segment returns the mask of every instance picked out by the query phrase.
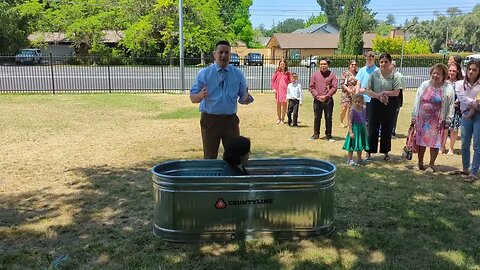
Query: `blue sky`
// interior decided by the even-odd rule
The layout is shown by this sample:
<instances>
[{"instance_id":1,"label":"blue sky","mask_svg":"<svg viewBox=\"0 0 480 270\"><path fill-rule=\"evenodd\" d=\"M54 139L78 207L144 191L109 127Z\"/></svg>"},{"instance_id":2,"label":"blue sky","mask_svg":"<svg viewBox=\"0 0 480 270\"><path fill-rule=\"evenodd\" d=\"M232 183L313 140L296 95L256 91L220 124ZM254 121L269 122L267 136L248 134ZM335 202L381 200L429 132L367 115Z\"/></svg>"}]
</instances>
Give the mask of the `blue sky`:
<instances>
[{"instance_id":1,"label":"blue sky","mask_svg":"<svg viewBox=\"0 0 480 270\"><path fill-rule=\"evenodd\" d=\"M388 0L371 0L368 7L378 13L375 19L383 20L390 12L394 15L396 20L396 24L403 24L406 19L410 19L417 15L421 20L434 19L433 13L435 10L444 13L447 8L454 6L458 7L464 12L470 12L477 2L478 4L478 0L405 0L398 1ZM254 27L258 27L262 22L268 30L272 25L289 18L295 18L306 19L313 14L318 14L321 10L316 0L253 0L253 4L250 8L251 20Z\"/></svg>"}]
</instances>

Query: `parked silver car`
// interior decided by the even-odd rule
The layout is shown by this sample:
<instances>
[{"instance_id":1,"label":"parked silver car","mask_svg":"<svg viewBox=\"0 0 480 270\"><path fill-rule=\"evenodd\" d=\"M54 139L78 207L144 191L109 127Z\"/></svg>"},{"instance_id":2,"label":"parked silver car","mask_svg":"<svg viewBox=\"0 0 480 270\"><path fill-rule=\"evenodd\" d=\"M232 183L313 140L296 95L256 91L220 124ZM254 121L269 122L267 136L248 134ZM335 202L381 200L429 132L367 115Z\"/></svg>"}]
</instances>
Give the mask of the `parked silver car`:
<instances>
[{"instance_id":1,"label":"parked silver car","mask_svg":"<svg viewBox=\"0 0 480 270\"><path fill-rule=\"evenodd\" d=\"M475 60L480 61L480 54L472 54L474 55L469 55L465 57L463 64L465 66L470 62L468 61Z\"/></svg>"},{"instance_id":2,"label":"parked silver car","mask_svg":"<svg viewBox=\"0 0 480 270\"><path fill-rule=\"evenodd\" d=\"M20 51L20 53L15 56L15 62L18 64L40 64L42 61L42 53L40 49L30 48L26 49L24 49Z\"/></svg>"}]
</instances>

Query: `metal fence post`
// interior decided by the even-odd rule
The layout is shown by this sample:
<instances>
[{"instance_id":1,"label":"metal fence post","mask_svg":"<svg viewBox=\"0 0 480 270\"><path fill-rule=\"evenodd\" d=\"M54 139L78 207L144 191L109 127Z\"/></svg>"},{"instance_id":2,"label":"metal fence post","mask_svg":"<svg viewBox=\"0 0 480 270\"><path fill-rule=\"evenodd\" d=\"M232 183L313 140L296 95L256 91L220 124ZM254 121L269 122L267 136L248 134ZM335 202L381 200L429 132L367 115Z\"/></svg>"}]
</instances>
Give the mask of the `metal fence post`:
<instances>
[{"instance_id":1,"label":"metal fence post","mask_svg":"<svg viewBox=\"0 0 480 270\"><path fill-rule=\"evenodd\" d=\"M162 93L166 92L165 91L165 89L164 80L165 80L164 75L164 69L163 58L161 58L162 62L161 60L161 77Z\"/></svg>"},{"instance_id":2,"label":"metal fence post","mask_svg":"<svg viewBox=\"0 0 480 270\"><path fill-rule=\"evenodd\" d=\"M51 51L49 55L50 61L51 76L52 82L52 92L55 96L55 82L54 78L53 61L53 57Z\"/></svg>"},{"instance_id":3,"label":"metal fence post","mask_svg":"<svg viewBox=\"0 0 480 270\"><path fill-rule=\"evenodd\" d=\"M264 91L264 56L262 53L262 58L261 73L261 93L265 92Z\"/></svg>"},{"instance_id":4,"label":"metal fence post","mask_svg":"<svg viewBox=\"0 0 480 270\"><path fill-rule=\"evenodd\" d=\"M107 68L108 84L108 88L110 95L112 92L111 84L111 80L110 63L111 63L110 60L112 58L108 57L107 58Z\"/></svg>"}]
</instances>

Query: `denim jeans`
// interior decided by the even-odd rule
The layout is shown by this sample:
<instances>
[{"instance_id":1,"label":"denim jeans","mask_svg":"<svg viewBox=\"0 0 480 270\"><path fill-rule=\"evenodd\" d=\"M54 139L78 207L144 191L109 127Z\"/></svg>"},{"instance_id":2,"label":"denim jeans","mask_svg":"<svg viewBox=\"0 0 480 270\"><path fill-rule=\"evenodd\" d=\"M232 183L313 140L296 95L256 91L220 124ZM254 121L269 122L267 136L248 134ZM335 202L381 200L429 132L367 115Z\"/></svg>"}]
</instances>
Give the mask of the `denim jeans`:
<instances>
[{"instance_id":1,"label":"denim jeans","mask_svg":"<svg viewBox=\"0 0 480 270\"><path fill-rule=\"evenodd\" d=\"M462 144L461 148L463 169L470 169L470 150L472 138L473 138L473 159L470 171L472 175L473 173L475 176L478 172L480 164L480 114L478 111L472 119L463 118L461 128L461 138Z\"/></svg>"}]
</instances>

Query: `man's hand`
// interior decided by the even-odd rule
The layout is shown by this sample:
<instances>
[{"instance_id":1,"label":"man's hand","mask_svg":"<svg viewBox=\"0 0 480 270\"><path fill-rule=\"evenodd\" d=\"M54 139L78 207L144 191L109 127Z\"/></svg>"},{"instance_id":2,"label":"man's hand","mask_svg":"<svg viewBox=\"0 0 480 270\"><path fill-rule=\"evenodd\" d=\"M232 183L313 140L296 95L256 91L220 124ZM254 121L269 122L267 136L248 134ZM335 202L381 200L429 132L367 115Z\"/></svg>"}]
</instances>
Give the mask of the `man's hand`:
<instances>
[{"instance_id":1,"label":"man's hand","mask_svg":"<svg viewBox=\"0 0 480 270\"><path fill-rule=\"evenodd\" d=\"M198 103L202 101L203 99L207 97L207 85L204 85L201 91L198 93L190 96L190 98L193 103Z\"/></svg>"},{"instance_id":2,"label":"man's hand","mask_svg":"<svg viewBox=\"0 0 480 270\"><path fill-rule=\"evenodd\" d=\"M248 103L248 102L250 95L248 91L248 86L246 89L246 93L242 100L243 100L243 103Z\"/></svg>"}]
</instances>

